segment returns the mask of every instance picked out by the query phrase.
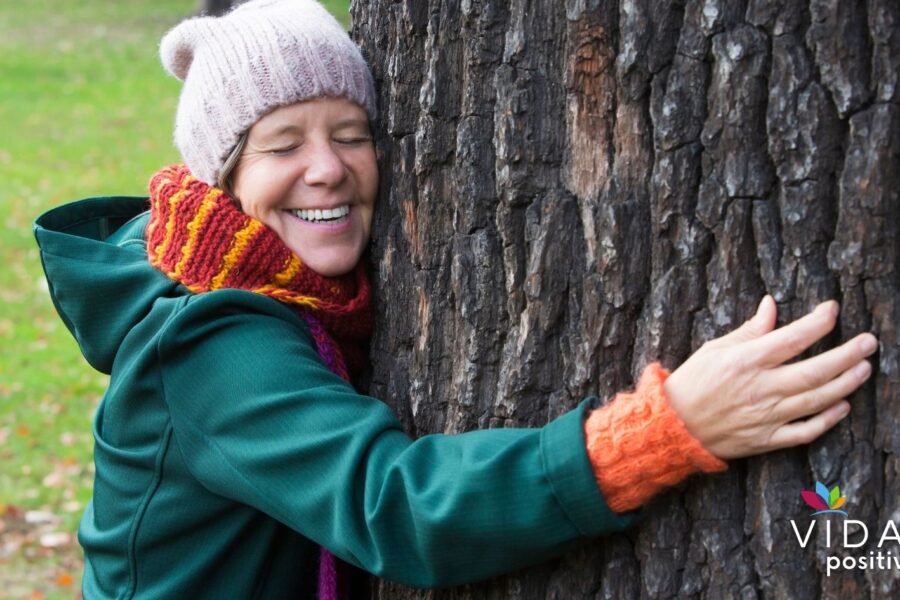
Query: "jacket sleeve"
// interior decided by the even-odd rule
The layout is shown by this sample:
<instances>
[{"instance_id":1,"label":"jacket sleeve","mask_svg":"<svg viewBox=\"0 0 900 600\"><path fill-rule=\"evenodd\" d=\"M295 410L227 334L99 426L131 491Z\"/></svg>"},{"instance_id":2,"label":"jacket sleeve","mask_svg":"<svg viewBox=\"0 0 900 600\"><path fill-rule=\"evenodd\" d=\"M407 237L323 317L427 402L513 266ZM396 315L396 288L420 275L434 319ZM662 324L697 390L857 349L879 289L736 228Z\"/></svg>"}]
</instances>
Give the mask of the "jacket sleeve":
<instances>
[{"instance_id":1,"label":"jacket sleeve","mask_svg":"<svg viewBox=\"0 0 900 600\"><path fill-rule=\"evenodd\" d=\"M594 536L628 527L635 517L613 513L604 503L587 457L582 426L589 400L540 429L492 429L453 435L428 435L413 441L402 430L397 419L382 401L360 394L321 363L305 325L290 310L269 299L237 290L197 295L167 324L158 346L165 397L170 410L175 438L194 477L213 492L255 507L325 547L343 559L381 577L421 587L452 585L475 581L539 562L562 552L579 537Z\"/></svg>"}]
</instances>

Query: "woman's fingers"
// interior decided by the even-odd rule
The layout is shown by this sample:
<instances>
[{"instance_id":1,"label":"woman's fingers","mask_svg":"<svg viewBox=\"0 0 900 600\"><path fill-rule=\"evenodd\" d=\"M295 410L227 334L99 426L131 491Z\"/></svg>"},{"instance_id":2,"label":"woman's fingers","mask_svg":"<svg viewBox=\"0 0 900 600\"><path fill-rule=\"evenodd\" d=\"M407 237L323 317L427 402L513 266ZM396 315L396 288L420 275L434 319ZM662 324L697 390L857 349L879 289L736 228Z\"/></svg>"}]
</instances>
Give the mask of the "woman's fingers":
<instances>
[{"instance_id":1,"label":"woman's fingers","mask_svg":"<svg viewBox=\"0 0 900 600\"><path fill-rule=\"evenodd\" d=\"M871 333L863 333L846 342L840 346L818 355L802 361L774 368L767 380L771 393L784 397L796 395L822 386L875 352L877 348L877 339Z\"/></svg>"},{"instance_id":2,"label":"woman's fingers","mask_svg":"<svg viewBox=\"0 0 900 600\"><path fill-rule=\"evenodd\" d=\"M838 312L838 303L832 300L821 304L813 311L801 318L793 322L775 330L759 338L748 341L745 349L746 355L751 362L766 367L779 365L803 352L831 331L835 325Z\"/></svg>"},{"instance_id":3,"label":"woman's fingers","mask_svg":"<svg viewBox=\"0 0 900 600\"><path fill-rule=\"evenodd\" d=\"M849 403L842 401L808 419L785 424L776 430L770 438L767 450L772 450L810 443L830 429L849 413L850 407Z\"/></svg>"},{"instance_id":4,"label":"woman's fingers","mask_svg":"<svg viewBox=\"0 0 900 600\"><path fill-rule=\"evenodd\" d=\"M762 336L770 332L774 326L777 318L777 309L773 298L768 294L763 297L759 304L755 315L739 327L713 341L715 346L725 346L748 341Z\"/></svg>"},{"instance_id":5,"label":"woman's fingers","mask_svg":"<svg viewBox=\"0 0 900 600\"><path fill-rule=\"evenodd\" d=\"M775 416L782 422L790 422L819 412L825 409L851 394L870 377L872 369L870 363L864 360L843 371L840 376L827 382L821 386L784 399L775 407Z\"/></svg>"}]
</instances>

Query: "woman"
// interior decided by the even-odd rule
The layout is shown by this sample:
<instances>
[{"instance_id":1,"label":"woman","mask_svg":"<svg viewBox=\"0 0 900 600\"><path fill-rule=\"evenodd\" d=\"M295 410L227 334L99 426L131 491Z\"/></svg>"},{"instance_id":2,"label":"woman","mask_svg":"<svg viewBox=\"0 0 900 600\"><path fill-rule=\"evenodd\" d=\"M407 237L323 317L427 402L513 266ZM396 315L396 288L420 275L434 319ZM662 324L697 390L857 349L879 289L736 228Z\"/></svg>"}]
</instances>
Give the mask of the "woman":
<instances>
[{"instance_id":1,"label":"woman","mask_svg":"<svg viewBox=\"0 0 900 600\"><path fill-rule=\"evenodd\" d=\"M369 287L360 259L368 241L379 176L368 122L376 116L371 74L356 47L325 9L310 0L254 0L221 18L190 19L169 32L161 46L162 61L183 83L174 138L186 164L162 169L150 182L150 213L143 198L95 198L60 207L38 218L35 229L54 303L91 364L112 377L94 422L96 475L94 495L78 531L85 553L84 597L341 597L353 592L345 562L377 575L417 586L444 586L485 579L556 555L578 540L630 526L638 508L658 491L698 471L721 471L726 460L811 441L849 412L845 398L868 377L876 339L868 333L804 362L782 365L833 329L838 305L829 301L798 321L775 331L775 304L767 295L753 320L701 349L671 375L657 363L646 368L635 390L598 409L590 399L541 429L503 429L409 439L384 403L356 392L350 383L363 364L372 321Z\"/></svg>"}]
</instances>

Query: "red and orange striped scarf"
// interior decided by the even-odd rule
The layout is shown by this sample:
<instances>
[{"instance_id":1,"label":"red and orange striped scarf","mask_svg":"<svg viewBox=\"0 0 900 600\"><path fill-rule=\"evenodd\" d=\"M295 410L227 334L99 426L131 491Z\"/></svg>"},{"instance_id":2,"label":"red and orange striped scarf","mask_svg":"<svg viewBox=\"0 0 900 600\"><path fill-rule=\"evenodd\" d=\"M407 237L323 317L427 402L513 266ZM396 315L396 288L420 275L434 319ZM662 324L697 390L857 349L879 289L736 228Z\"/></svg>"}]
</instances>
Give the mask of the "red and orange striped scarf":
<instances>
[{"instance_id":1,"label":"red and orange striped scarf","mask_svg":"<svg viewBox=\"0 0 900 600\"><path fill-rule=\"evenodd\" d=\"M151 264L195 294L233 287L264 295L297 308L309 325L320 355L332 370L348 380L360 371L365 359L365 349L372 327L372 313L369 282L361 263L352 272L340 277L324 277L307 267L286 246L273 230L242 212L226 193L195 178L184 165L173 165L162 169L151 178L150 187L151 211L146 233L148 257Z\"/></svg>"}]
</instances>

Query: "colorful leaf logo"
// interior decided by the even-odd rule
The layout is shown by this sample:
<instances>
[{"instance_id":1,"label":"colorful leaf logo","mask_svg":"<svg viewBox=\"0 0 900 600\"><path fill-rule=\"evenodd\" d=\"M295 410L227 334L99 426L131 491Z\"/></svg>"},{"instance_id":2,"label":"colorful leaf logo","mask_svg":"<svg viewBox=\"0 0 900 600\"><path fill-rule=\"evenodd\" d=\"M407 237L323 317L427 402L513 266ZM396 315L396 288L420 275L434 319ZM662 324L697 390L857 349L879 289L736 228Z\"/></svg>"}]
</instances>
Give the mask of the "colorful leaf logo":
<instances>
[{"instance_id":1,"label":"colorful leaf logo","mask_svg":"<svg viewBox=\"0 0 900 600\"><path fill-rule=\"evenodd\" d=\"M801 490L801 496L807 505L816 510L811 516L826 513L838 513L848 517L846 512L839 509L846 503L846 498L841 496L839 487L837 486L830 490L823 484L817 481L814 491Z\"/></svg>"}]
</instances>

